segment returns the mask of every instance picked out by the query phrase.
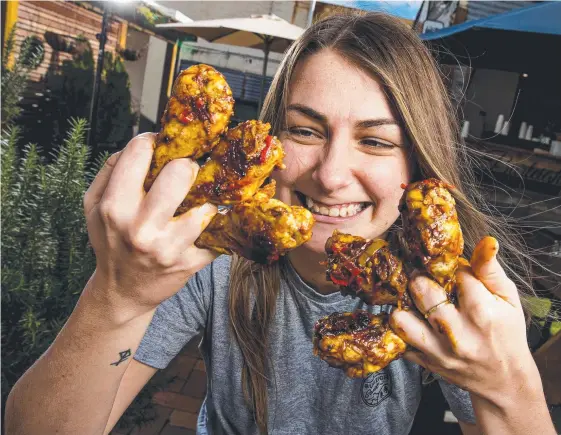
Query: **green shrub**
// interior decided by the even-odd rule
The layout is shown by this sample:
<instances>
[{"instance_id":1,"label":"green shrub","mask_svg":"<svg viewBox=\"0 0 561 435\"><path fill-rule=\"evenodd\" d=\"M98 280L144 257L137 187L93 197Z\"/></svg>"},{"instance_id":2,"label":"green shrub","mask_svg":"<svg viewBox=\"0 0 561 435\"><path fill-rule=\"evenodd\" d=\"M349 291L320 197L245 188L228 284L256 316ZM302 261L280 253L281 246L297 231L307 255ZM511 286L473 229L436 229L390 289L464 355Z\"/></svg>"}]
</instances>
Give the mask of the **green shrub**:
<instances>
[{"instance_id":1,"label":"green shrub","mask_svg":"<svg viewBox=\"0 0 561 435\"><path fill-rule=\"evenodd\" d=\"M31 71L39 66L44 56L44 49L38 38L30 37L26 38L22 43L19 55L15 61L10 62L14 55L15 45L15 25L9 35L6 41L2 55L1 66L1 124L2 128L6 128L12 121L20 115L21 109L19 102L25 87L26 82Z\"/></svg>"},{"instance_id":2,"label":"green shrub","mask_svg":"<svg viewBox=\"0 0 561 435\"><path fill-rule=\"evenodd\" d=\"M2 244L1 248L2 350L2 396L3 402L14 383L23 373L50 345L71 312L81 291L95 267L95 259L89 244L82 208L82 199L92 175L87 171L88 149L84 142L87 124L85 120L71 121L71 128L67 138L54 155L51 163L44 162L36 145L26 145L23 149L23 155L18 158L18 128L14 127L2 132L2 179Z\"/></svg>"}]
</instances>

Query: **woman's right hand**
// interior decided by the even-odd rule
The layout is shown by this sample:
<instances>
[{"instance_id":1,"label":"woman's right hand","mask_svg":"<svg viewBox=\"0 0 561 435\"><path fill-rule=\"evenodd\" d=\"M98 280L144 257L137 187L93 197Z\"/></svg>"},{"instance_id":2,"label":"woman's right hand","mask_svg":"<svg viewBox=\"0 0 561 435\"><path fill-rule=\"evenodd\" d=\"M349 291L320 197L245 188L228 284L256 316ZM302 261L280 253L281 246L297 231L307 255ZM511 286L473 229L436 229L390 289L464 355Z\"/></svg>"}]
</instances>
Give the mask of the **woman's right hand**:
<instances>
[{"instance_id":1,"label":"woman's right hand","mask_svg":"<svg viewBox=\"0 0 561 435\"><path fill-rule=\"evenodd\" d=\"M120 314L129 319L152 310L160 303L175 294L187 280L216 257L214 253L196 248L193 244L216 213L216 207L208 204L195 208L182 215L174 217L174 213L188 192L198 172L198 165L190 159L177 159L168 163L159 175L148 193L144 191L143 184L151 163L155 138L155 134L143 134L131 140L124 150L111 156L96 177L84 196L84 207L89 236L96 256L96 268L91 285L97 299L120 310Z\"/></svg>"}]
</instances>

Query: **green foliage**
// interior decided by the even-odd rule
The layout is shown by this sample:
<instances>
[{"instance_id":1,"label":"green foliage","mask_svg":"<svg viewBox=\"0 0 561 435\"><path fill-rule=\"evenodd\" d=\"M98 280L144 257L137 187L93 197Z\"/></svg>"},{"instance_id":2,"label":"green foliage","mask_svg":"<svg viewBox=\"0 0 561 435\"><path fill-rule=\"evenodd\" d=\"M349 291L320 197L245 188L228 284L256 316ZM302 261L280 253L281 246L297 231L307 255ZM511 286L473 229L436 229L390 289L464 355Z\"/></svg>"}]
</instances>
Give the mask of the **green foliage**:
<instances>
[{"instance_id":1,"label":"green foliage","mask_svg":"<svg viewBox=\"0 0 561 435\"><path fill-rule=\"evenodd\" d=\"M30 35L25 38L22 44L22 47L19 58L21 62L24 67L30 69L34 69L38 68L44 59L44 55L45 51L43 42L40 38L35 35Z\"/></svg>"},{"instance_id":2,"label":"green foliage","mask_svg":"<svg viewBox=\"0 0 561 435\"><path fill-rule=\"evenodd\" d=\"M20 159L17 155L18 130L14 128L2 132L2 213L1 217L2 231L1 297L2 301L2 396L3 402L14 383L23 373L46 349L52 342L75 305L81 291L95 267L93 252L89 246L82 206L82 199L91 176L86 167L88 159L88 149L84 142L87 124L84 120L71 121L71 128L67 138L54 155L51 163L44 162L36 145L26 145Z\"/></svg>"},{"instance_id":3,"label":"green foliage","mask_svg":"<svg viewBox=\"0 0 561 435\"><path fill-rule=\"evenodd\" d=\"M2 77L1 86L1 124L2 128L6 128L21 112L21 108L19 104L20 99L25 88L25 84L31 71L39 66L44 56L44 49L42 44L37 42L37 38L29 37L22 42L19 55L16 60L12 62L14 57L15 45L15 25L5 42L1 63L1 73Z\"/></svg>"},{"instance_id":4,"label":"green foliage","mask_svg":"<svg viewBox=\"0 0 561 435\"><path fill-rule=\"evenodd\" d=\"M117 55L114 59L111 53L107 52L105 56L104 67L104 79L100 89L100 108L98 112L98 126L96 136L96 143L101 144L117 144L119 148L123 147L132 136L132 128L136 121L136 116L131 111L131 107L132 101L130 89L130 81L123 62Z\"/></svg>"},{"instance_id":5,"label":"green foliage","mask_svg":"<svg viewBox=\"0 0 561 435\"><path fill-rule=\"evenodd\" d=\"M67 132L69 118L82 118L89 119L95 72L95 63L91 45L85 37L81 36L76 39L76 47L70 60L64 60L59 69L51 69L47 75L48 97L39 102L40 107L29 114L25 136L26 140L39 143L46 151L50 151L50 142L60 142ZM132 137L132 129L136 121L136 114L132 112L131 103L130 80L120 57L113 57L112 53L106 51L98 100L97 126L94 140L100 149L122 149Z\"/></svg>"},{"instance_id":6,"label":"green foliage","mask_svg":"<svg viewBox=\"0 0 561 435\"><path fill-rule=\"evenodd\" d=\"M1 138L1 183L2 205L1 285L2 403L17 380L39 357L53 341L73 309L82 290L95 267L95 257L89 244L82 204L83 194L108 157L107 153L99 155L91 165L87 165L89 154L88 148L84 143L87 125L85 120L72 120L67 138L57 150L50 163L45 162L35 144L24 146L21 158L17 156L19 132L17 126L3 131ZM155 410L151 400L153 393L173 382L162 373L144 388L117 424L120 429L147 424L155 418Z\"/></svg>"},{"instance_id":7,"label":"green foliage","mask_svg":"<svg viewBox=\"0 0 561 435\"><path fill-rule=\"evenodd\" d=\"M147 6L143 5L137 7L136 10L137 16L140 20L143 25L149 28L154 28L158 24L169 22L169 19L165 16Z\"/></svg>"}]
</instances>

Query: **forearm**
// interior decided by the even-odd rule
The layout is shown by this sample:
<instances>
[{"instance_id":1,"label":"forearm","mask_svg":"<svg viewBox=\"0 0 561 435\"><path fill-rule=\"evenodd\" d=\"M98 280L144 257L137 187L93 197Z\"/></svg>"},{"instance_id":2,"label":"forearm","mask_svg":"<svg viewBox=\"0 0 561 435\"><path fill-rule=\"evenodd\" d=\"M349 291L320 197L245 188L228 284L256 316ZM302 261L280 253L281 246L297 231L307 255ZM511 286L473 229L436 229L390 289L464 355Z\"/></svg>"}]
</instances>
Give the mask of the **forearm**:
<instances>
[{"instance_id":1,"label":"forearm","mask_svg":"<svg viewBox=\"0 0 561 435\"><path fill-rule=\"evenodd\" d=\"M15 385L8 400L6 411L7 433L13 435L47 433L70 434L99 434L103 432L123 375L136 350L153 315L153 309L141 315L128 314L124 303L120 311L119 302L107 293L95 287L101 285L94 275L87 285L74 311L52 345Z\"/></svg>"},{"instance_id":2,"label":"forearm","mask_svg":"<svg viewBox=\"0 0 561 435\"><path fill-rule=\"evenodd\" d=\"M541 386L541 381L538 385L520 384L516 395L510 397L506 395L502 400L494 402L482 398L474 394L471 395L472 402L477 422L477 426L482 434L495 434L524 435L532 433L543 435L557 435L553 425ZM513 383L518 382L514 378Z\"/></svg>"}]
</instances>

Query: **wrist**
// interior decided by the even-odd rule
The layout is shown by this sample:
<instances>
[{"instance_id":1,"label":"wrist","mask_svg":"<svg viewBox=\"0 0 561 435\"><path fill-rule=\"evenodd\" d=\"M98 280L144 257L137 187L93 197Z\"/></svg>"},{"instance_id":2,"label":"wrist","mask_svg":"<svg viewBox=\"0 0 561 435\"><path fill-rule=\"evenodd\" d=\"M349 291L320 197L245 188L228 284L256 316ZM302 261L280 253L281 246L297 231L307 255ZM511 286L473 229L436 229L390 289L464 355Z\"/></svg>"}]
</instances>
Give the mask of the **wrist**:
<instances>
[{"instance_id":1,"label":"wrist","mask_svg":"<svg viewBox=\"0 0 561 435\"><path fill-rule=\"evenodd\" d=\"M489 434L502 433L500 434L525 435L531 433L539 433L543 435L552 435L556 434L545 399L539 374L537 382L531 375L528 381L515 379L512 380L513 388L505 392L497 392L492 399L471 393L471 398L478 428L481 433Z\"/></svg>"},{"instance_id":2,"label":"wrist","mask_svg":"<svg viewBox=\"0 0 561 435\"><path fill-rule=\"evenodd\" d=\"M143 305L134 300L134 297L127 295L125 289L120 289L109 279L102 273L96 269L88 282L80 299L83 304L88 306L88 310L115 325L116 326L121 326L141 317L152 316L157 306L151 306Z\"/></svg>"},{"instance_id":3,"label":"wrist","mask_svg":"<svg viewBox=\"0 0 561 435\"><path fill-rule=\"evenodd\" d=\"M475 393L471 393L472 402L474 407L481 407L486 409L490 409L494 412L505 416L509 415L513 415L523 410L526 412L529 408L540 407L547 409L542 383L538 370L530 354L529 360L524 369L511 377L511 380L505 388L491 391L487 394L480 395Z\"/></svg>"}]
</instances>

